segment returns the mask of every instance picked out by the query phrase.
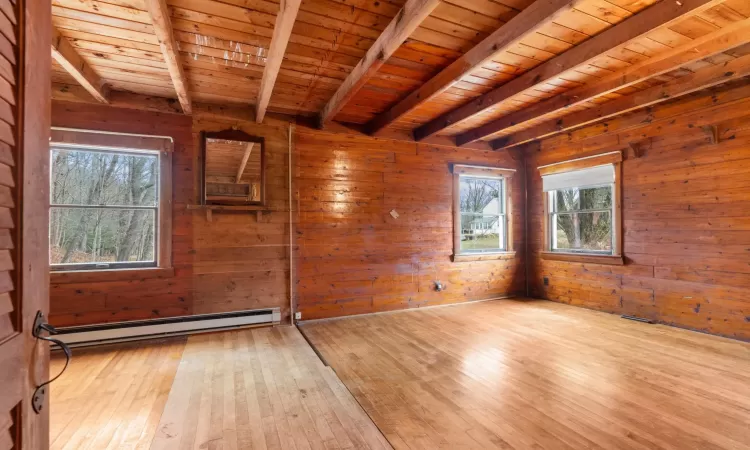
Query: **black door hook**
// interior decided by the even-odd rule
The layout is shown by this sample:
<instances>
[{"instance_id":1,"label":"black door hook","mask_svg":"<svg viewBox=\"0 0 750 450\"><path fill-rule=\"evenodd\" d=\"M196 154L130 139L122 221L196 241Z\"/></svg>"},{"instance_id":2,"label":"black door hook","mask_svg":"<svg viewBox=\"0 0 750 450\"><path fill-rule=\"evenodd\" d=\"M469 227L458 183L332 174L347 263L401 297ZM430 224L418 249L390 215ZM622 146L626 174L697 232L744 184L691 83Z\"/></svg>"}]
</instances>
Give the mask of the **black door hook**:
<instances>
[{"instance_id":1,"label":"black door hook","mask_svg":"<svg viewBox=\"0 0 750 450\"><path fill-rule=\"evenodd\" d=\"M35 413L40 414L43 407L48 385L58 379L64 372L67 368L72 356L71 350L65 343L58 339L53 338L49 336L59 333L54 327L46 322L44 315L40 310L36 315L32 331L32 335L37 339L53 343L59 346L65 354L66 360L64 367L55 377L40 385L36 388L32 397L32 406ZM42 334L46 332L48 336Z\"/></svg>"}]
</instances>

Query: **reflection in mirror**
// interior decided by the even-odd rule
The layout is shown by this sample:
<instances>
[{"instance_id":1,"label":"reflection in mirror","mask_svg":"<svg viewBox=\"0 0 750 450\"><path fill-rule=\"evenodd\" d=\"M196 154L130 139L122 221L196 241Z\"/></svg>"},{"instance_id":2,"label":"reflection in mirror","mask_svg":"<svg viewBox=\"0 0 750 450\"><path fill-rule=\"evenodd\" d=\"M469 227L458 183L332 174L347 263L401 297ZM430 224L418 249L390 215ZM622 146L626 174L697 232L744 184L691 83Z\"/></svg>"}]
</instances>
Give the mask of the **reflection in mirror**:
<instances>
[{"instance_id":1,"label":"reflection in mirror","mask_svg":"<svg viewBox=\"0 0 750 450\"><path fill-rule=\"evenodd\" d=\"M227 132L211 133L205 133L204 139L204 199L206 204L262 204L264 199L263 186L263 144L262 139L246 136L241 132L231 130ZM235 136L239 139L230 139Z\"/></svg>"}]
</instances>

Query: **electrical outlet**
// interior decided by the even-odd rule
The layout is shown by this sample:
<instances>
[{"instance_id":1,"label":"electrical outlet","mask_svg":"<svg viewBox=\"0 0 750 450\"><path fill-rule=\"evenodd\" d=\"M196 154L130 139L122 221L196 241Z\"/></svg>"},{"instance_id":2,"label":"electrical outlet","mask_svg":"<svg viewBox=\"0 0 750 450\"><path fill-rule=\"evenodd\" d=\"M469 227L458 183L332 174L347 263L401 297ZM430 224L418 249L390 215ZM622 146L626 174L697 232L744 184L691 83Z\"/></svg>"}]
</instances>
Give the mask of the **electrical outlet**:
<instances>
[{"instance_id":1,"label":"electrical outlet","mask_svg":"<svg viewBox=\"0 0 750 450\"><path fill-rule=\"evenodd\" d=\"M545 286L548 286L549 285L549 281L548 277L544 277L543 280Z\"/></svg>"},{"instance_id":2,"label":"electrical outlet","mask_svg":"<svg viewBox=\"0 0 750 450\"><path fill-rule=\"evenodd\" d=\"M302 316L302 313L300 312L295 312L294 316L295 320L301 320Z\"/></svg>"}]
</instances>

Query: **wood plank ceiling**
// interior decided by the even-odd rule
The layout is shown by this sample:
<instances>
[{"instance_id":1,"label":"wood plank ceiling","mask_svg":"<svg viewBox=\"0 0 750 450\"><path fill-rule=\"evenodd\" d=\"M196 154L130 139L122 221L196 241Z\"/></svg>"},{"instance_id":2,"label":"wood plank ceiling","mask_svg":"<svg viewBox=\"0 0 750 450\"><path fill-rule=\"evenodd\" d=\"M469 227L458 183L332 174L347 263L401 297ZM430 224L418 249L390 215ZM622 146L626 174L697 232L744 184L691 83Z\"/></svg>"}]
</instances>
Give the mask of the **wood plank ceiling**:
<instances>
[{"instance_id":1,"label":"wood plank ceiling","mask_svg":"<svg viewBox=\"0 0 750 450\"><path fill-rule=\"evenodd\" d=\"M561 131L744 75L750 65L750 3L746 0L460 0L427 1L375 0L301 0L282 0L283 6L272 0L166 0L176 51L174 58L183 67L187 94L193 102L259 104L273 112L309 116L362 125L373 133L412 131L418 140L440 135L463 146L478 140L490 141L497 149ZM76 51L87 67L75 66L103 83L99 90L104 102L109 89L178 99L179 86L170 75L170 52L161 46L153 24L164 25L152 12L164 0L52 0L53 26ZM52 83L77 85L69 66L53 62ZM273 92L267 100L268 80L260 93L265 71ZM359 63L359 67L338 94L341 85ZM292 24L291 34L274 27ZM270 53L284 54L280 64Z\"/></svg>"}]
</instances>

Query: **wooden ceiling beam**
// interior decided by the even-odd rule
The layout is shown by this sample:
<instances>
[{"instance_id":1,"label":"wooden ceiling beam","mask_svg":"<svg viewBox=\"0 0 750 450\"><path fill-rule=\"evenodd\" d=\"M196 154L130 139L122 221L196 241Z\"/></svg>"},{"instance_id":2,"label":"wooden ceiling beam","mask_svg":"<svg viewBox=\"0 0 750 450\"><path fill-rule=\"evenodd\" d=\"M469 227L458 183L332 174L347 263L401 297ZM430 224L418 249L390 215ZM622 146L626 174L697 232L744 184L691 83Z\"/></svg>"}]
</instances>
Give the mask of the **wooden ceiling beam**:
<instances>
[{"instance_id":1,"label":"wooden ceiling beam","mask_svg":"<svg viewBox=\"0 0 750 450\"><path fill-rule=\"evenodd\" d=\"M672 99L743 77L750 76L750 54L736 59L700 70L689 76L681 77L667 83L644 90L622 98L605 103L599 107L578 112L544 122L540 124L507 136L491 141L491 145L495 150L514 146L534 140L544 138L626 113L638 109L651 106Z\"/></svg>"},{"instance_id":2,"label":"wooden ceiling beam","mask_svg":"<svg viewBox=\"0 0 750 450\"><path fill-rule=\"evenodd\" d=\"M109 103L109 88L85 61L67 39L60 34L58 30L53 28L52 33L51 54L53 59L59 64L90 94L98 101L104 103Z\"/></svg>"},{"instance_id":3,"label":"wooden ceiling beam","mask_svg":"<svg viewBox=\"0 0 750 450\"><path fill-rule=\"evenodd\" d=\"M517 15L432 78L395 105L374 118L365 126L370 134L375 134L409 112L443 92L457 82L464 76L484 63L494 55L518 43L524 36L537 30L566 11L571 9L576 0L537 0Z\"/></svg>"},{"instance_id":4,"label":"wooden ceiling beam","mask_svg":"<svg viewBox=\"0 0 750 450\"><path fill-rule=\"evenodd\" d=\"M441 0L408 0L404 6L384 30L324 107L320 115L319 121L321 128L332 119L370 79L411 34L437 6Z\"/></svg>"},{"instance_id":5,"label":"wooden ceiling beam","mask_svg":"<svg viewBox=\"0 0 750 450\"><path fill-rule=\"evenodd\" d=\"M668 25L690 13L695 13L720 3L722 0L685 0L681 1L665 0L653 5L574 47L491 91L415 129L415 139L420 140L437 133L446 128L471 117L491 107L578 66L586 64L608 51L643 35L659 27ZM457 145L479 139L479 129L457 136Z\"/></svg>"},{"instance_id":6,"label":"wooden ceiling beam","mask_svg":"<svg viewBox=\"0 0 750 450\"><path fill-rule=\"evenodd\" d=\"M456 136L456 144L460 146L533 120L541 119L548 115L586 103L598 97L669 72L687 64L724 52L745 43L750 32L750 19L744 19L648 59L633 64L622 70L605 77L590 85L583 85L506 115Z\"/></svg>"},{"instance_id":7,"label":"wooden ceiling beam","mask_svg":"<svg viewBox=\"0 0 750 450\"><path fill-rule=\"evenodd\" d=\"M266 63L261 81L260 88L256 105L256 122L261 123L266 113L274 87L292 30L300 6L301 0L281 0L280 5L280 9L276 19Z\"/></svg>"},{"instance_id":8,"label":"wooden ceiling beam","mask_svg":"<svg viewBox=\"0 0 750 450\"><path fill-rule=\"evenodd\" d=\"M237 172L235 184L239 184L252 151L254 146L254 142L247 143L247 145Z\"/></svg>"},{"instance_id":9,"label":"wooden ceiling beam","mask_svg":"<svg viewBox=\"0 0 750 450\"><path fill-rule=\"evenodd\" d=\"M165 0L145 0L146 7L150 15L156 36L159 44L177 96L183 111L186 114L192 114L192 106L188 88L188 84L181 61L179 49L176 44L171 23L169 10Z\"/></svg>"},{"instance_id":10,"label":"wooden ceiling beam","mask_svg":"<svg viewBox=\"0 0 750 450\"><path fill-rule=\"evenodd\" d=\"M182 111L177 101L173 99L137 94L110 89L108 93L109 104L116 107L131 109L136 109L181 115ZM70 85L52 82L52 100L71 102L91 103L94 101L88 93L83 87L76 85Z\"/></svg>"},{"instance_id":11,"label":"wooden ceiling beam","mask_svg":"<svg viewBox=\"0 0 750 450\"><path fill-rule=\"evenodd\" d=\"M137 94L114 90L110 90L110 105L130 109L135 109L182 115L179 104L175 99ZM52 83L52 97L53 101L84 103L97 103L82 87L58 83ZM219 111L223 114L238 118L245 118L253 114L252 108L245 106L230 106L225 103L220 104L204 103L194 103L194 109L199 108L211 112ZM275 120L294 124L299 129L318 130L316 118L311 117L297 116L280 113L268 113L267 115ZM359 138L368 137L360 124L344 124L334 121L326 128L326 132L344 134ZM415 143L410 132L403 130L389 130L379 138L402 142ZM443 136L435 136L423 141L420 145L431 145L439 147L454 147L454 141ZM464 147L480 151L491 151L490 143L483 141L477 141Z\"/></svg>"}]
</instances>

